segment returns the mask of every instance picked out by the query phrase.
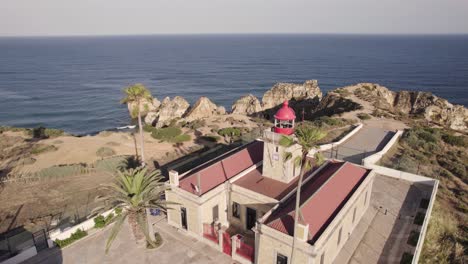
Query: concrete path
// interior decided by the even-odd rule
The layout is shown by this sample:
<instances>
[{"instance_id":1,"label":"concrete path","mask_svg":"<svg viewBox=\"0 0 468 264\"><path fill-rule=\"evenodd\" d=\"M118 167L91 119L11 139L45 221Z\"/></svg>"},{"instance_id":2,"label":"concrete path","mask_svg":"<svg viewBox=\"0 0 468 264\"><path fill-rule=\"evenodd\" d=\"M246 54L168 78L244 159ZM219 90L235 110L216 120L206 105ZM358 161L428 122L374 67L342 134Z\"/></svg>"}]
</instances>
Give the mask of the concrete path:
<instances>
[{"instance_id":1,"label":"concrete path","mask_svg":"<svg viewBox=\"0 0 468 264\"><path fill-rule=\"evenodd\" d=\"M395 131L389 131L379 127L367 126L365 125L362 129L358 131L355 135L342 144L336 147L332 150L326 151L323 153L325 157L330 158L330 157L341 160L352 162L357 164L361 164L362 159L375 153L381 150L391 138L394 135Z\"/></svg>"},{"instance_id":2,"label":"concrete path","mask_svg":"<svg viewBox=\"0 0 468 264\"><path fill-rule=\"evenodd\" d=\"M176 263L215 264L232 263L232 259L228 256L201 242L176 230L168 225L165 219L161 219L155 226L156 231L160 233L164 240L164 244L156 250L148 250L142 245L137 245L133 238L128 224L125 225L115 241L111 249L107 255L105 253L105 243L110 229L108 228L101 232L96 233L76 242L70 246L62 250L56 248L43 251L38 255L24 263L30 264L45 263L43 264L78 263L76 264L110 263L114 264L121 263Z\"/></svg>"}]
</instances>

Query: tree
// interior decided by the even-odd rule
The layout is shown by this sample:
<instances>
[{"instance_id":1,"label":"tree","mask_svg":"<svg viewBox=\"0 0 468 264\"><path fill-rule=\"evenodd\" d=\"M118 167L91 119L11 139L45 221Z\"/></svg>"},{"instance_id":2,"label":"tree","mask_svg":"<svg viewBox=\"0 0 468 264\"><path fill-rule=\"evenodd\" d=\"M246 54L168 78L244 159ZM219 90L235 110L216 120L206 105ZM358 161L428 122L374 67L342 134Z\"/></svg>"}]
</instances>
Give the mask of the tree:
<instances>
[{"instance_id":1,"label":"tree","mask_svg":"<svg viewBox=\"0 0 468 264\"><path fill-rule=\"evenodd\" d=\"M120 208L122 212L116 216L115 223L107 240L106 245L106 254L111 245L120 231L124 222L127 218L132 230L134 236L137 241L146 238L147 243L156 247L153 237L152 225L148 225L146 210L150 208L157 208L166 212L166 202L161 200L161 194L165 191L163 179L164 179L159 170L148 173L147 168L139 169L131 169L119 172L114 183L107 185L103 187L109 191L108 195L100 198L116 208ZM100 207L93 210L100 211L103 207Z\"/></svg>"},{"instance_id":2,"label":"tree","mask_svg":"<svg viewBox=\"0 0 468 264\"><path fill-rule=\"evenodd\" d=\"M294 256L297 231L297 225L299 216L300 204L300 198L301 190L304 174L314 166L323 163L323 156L317 150L314 154L314 160L315 164L310 163L307 158L310 151L317 148L317 142L326 136L326 133L318 128L307 124L300 124L295 131L295 138L284 136L280 139L279 144L285 147L288 147L294 144L299 144L302 148L301 156L299 156L294 160L295 166L300 166L301 168L296 193L296 197L294 221L294 228L291 261L290 263L293 263ZM285 153L284 159L287 160L292 158L292 153Z\"/></svg>"},{"instance_id":3,"label":"tree","mask_svg":"<svg viewBox=\"0 0 468 264\"><path fill-rule=\"evenodd\" d=\"M124 89L125 97L121 101L122 104L133 104L135 105L133 109L130 109L130 114L132 118L138 118L138 122L140 138L140 142L141 160L143 165L145 164L144 147L144 139L142 127L141 112L142 103L152 101L152 96L150 92L143 84L138 83L128 87Z\"/></svg>"}]
</instances>

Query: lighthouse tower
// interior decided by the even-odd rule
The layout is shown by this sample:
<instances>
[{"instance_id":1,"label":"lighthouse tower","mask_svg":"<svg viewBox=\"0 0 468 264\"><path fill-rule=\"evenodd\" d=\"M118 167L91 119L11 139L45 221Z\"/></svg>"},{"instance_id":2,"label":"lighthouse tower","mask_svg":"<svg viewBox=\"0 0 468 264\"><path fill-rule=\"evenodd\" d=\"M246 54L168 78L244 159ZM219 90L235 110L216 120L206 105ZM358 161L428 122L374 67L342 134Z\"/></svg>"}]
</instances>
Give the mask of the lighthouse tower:
<instances>
[{"instance_id":1,"label":"lighthouse tower","mask_svg":"<svg viewBox=\"0 0 468 264\"><path fill-rule=\"evenodd\" d=\"M299 175L300 171L299 167L295 166L296 157L301 156L301 146L295 143L289 146L280 145L280 140L284 137L294 138L294 129L296 116L294 110L290 108L286 100L274 116L274 127L270 130L265 130L263 138L264 142L263 163L263 168L262 173L264 177L268 177L277 180L288 183L295 177ZM290 156L290 158L285 158Z\"/></svg>"}]
</instances>

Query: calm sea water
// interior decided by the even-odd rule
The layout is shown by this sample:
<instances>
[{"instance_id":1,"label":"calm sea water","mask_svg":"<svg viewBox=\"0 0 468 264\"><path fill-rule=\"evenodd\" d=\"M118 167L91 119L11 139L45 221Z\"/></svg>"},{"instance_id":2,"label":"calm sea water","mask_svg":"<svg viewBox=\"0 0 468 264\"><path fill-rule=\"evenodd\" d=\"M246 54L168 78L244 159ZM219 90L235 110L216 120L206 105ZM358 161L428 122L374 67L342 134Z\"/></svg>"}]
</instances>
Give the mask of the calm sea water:
<instances>
[{"instance_id":1,"label":"calm sea water","mask_svg":"<svg viewBox=\"0 0 468 264\"><path fill-rule=\"evenodd\" d=\"M302 82L308 79L317 79L323 91L359 82L375 82L396 90L417 90L430 91L454 103L468 105L468 36L372 36L326 35L190 35L182 36L95 37L53 38L0 38L0 125L32 127L40 125L63 129L70 133L85 134L129 124L130 120L125 106L119 105L123 87L136 82L144 83L160 101L165 96L182 95L193 104L199 96L207 96L217 103L229 107L240 96L250 93L260 96L276 82Z\"/></svg>"}]
</instances>

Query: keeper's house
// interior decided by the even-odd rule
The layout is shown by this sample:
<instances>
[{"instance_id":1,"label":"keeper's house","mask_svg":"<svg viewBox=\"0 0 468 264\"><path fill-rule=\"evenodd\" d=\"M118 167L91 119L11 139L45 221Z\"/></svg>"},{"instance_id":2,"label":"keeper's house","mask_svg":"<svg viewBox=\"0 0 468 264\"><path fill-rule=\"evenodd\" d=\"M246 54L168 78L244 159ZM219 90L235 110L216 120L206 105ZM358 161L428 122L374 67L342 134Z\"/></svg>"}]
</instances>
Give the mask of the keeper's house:
<instances>
[{"instance_id":1,"label":"keeper's house","mask_svg":"<svg viewBox=\"0 0 468 264\"><path fill-rule=\"evenodd\" d=\"M177 203L173 210L168 211L168 223L224 252L240 263L261 263L292 264L291 259L293 239L296 192L300 169L293 164L294 157L301 155L301 147L297 144L288 147L280 146L279 139L283 136L293 136L295 115L293 110L285 103L275 116L275 127L270 131L265 131L263 138L231 151L181 175L174 171L170 171L166 200ZM372 170L351 163L335 160L330 160L306 173L301 188L301 196L293 263L331 263L337 255L370 204L372 185L374 175ZM292 158L285 161L285 153L291 154Z\"/></svg>"}]
</instances>

